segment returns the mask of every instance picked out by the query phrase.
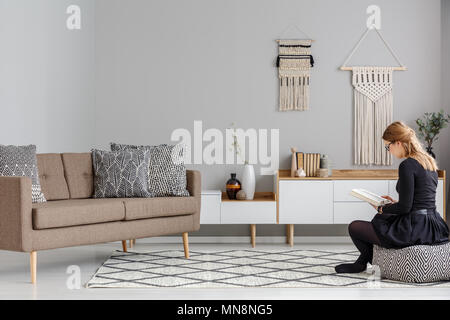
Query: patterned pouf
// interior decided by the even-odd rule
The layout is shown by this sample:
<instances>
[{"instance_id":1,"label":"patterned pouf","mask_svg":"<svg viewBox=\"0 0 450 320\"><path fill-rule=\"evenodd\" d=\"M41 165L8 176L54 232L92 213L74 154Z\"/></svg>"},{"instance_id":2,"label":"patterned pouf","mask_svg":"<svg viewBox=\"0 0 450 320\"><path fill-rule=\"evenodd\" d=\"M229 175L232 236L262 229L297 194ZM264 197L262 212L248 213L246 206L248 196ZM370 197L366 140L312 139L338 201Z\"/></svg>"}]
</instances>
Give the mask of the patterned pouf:
<instances>
[{"instance_id":1,"label":"patterned pouf","mask_svg":"<svg viewBox=\"0 0 450 320\"><path fill-rule=\"evenodd\" d=\"M441 281L450 280L450 242L438 245L418 245L397 249L388 249L375 245L373 251L373 266L378 266L380 269L380 276L382 278L406 282L419 283Z\"/></svg>"}]
</instances>

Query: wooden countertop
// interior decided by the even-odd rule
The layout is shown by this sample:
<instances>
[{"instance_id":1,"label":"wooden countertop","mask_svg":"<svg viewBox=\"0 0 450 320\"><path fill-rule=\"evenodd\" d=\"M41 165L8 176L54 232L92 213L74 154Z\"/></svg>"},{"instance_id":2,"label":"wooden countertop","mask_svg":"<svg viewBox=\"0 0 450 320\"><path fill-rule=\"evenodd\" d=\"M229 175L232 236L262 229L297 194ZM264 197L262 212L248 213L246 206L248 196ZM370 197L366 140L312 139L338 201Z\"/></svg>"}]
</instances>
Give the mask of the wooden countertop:
<instances>
[{"instance_id":1,"label":"wooden countertop","mask_svg":"<svg viewBox=\"0 0 450 320\"><path fill-rule=\"evenodd\" d=\"M255 192L253 200L232 200L228 199L226 192L222 192L222 201L233 202L237 202L256 201L276 201L276 198L274 193L272 192Z\"/></svg>"},{"instance_id":2,"label":"wooden countertop","mask_svg":"<svg viewBox=\"0 0 450 320\"><path fill-rule=\"evenodd\" d=\"M398 180L398 169L381 169L377 170L359 169L354 170L352 169L341 169L339 170L332 170L332 175L328 177L290 177L290 170L278 170L278 179L281 180L391 180ZM445 170L438 170L438 179L445 179L446 174Z\"/></svg>"}]
</instances>

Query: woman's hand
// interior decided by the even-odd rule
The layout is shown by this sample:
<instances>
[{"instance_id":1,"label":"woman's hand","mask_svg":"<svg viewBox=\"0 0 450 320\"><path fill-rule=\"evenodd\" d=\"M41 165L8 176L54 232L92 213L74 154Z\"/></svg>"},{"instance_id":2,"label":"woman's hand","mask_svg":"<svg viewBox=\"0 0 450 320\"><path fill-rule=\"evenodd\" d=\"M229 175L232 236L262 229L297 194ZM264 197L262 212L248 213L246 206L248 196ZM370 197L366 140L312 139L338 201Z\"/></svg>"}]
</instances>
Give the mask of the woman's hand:
<instances>
[{"instance_id":1,"label":"woman's hand","mask_svg":"<svg viewBox=\"0 0 450 320\"><path fill-rule=\"evenodd\" d=\"M383 198L389 200L393 203L394 203L398 202L396 201L392 198L390 196L384 195L385 196L380 196ZM378 211L378 207L377 206L370 203L369 203L374 209ZM382 209L381 207L381 211L382 213Z\"/></svg>"},{"instance_id":2,"label":"woman's hand","mask_svg":"<svg viewBox=\"0 0 450 320\"><path fill-rule=\"evenodd\" d=\"M389 196L385 195L386 196L381 196L381 197L389 200L393 203L399 202L395 200Z\"/></svg>"}]
</instances>

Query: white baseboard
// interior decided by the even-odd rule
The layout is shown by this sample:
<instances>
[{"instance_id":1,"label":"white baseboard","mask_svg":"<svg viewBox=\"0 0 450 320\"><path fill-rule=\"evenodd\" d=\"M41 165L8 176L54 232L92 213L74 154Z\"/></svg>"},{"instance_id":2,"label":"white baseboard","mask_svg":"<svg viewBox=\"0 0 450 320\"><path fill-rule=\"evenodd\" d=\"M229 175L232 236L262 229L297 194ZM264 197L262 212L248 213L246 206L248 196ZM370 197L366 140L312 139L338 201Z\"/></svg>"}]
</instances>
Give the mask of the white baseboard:
<instances>
[{"instance_id":1,"label":"white baseboard","mask_svg":"<svg viewBox=\"0 0 450 320\"><path fill-rule=\"evenodd\" d=\"M189 236L189 243L250 243L250 236ZM338 236L332 237L322 236L324 237L316 236L312 236L308 237L304 236L294 237L294 244L315 243L352 243L351 238L346 236ZM135 240L141 243L182 243L182 237L170 236L163 237L159 237L140 239ZM286 243L286 237L282 236L256 236L256 244L277 244Z\"/></svg>"}]
</instances>

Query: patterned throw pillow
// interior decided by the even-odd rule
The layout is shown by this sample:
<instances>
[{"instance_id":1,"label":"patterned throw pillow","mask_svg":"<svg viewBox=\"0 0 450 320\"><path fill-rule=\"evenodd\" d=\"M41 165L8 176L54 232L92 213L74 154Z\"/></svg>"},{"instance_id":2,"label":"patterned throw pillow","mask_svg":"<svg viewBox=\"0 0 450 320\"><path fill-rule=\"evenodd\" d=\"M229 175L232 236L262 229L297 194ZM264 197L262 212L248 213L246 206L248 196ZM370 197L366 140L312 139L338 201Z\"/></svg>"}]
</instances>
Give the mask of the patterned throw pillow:
<instances>
[{"instance_id":1,"label":"patterned throw pillow","mask_svg":"<svg viewBox=\"0 0 450 320\"><path fill-rule=\"evenodd\" d=\"M32 188L31 192L32 198L32 202L35 203L46 202L45 197L41 190L37 166L36 149L35 145L20 146L4 145L0 145L0 176L23 176L30 177L32 182Z\"/></svg>"},{"instance_id":2,"label":"patterned throw pillow","mask_svg":"<svg viewBox=\"0 0 450 320\"><path fill-rule=\"evenodd\" d=\"M190 196L190 195L187 189L186 170L184 163L184 155L185 149L183 144L171 145L164 144L156 146L138 146L121 144L111 143L111 150L149 150L151 154L150 157L149 180L149 191L157 197L180 196Z\"/></svg>"},{"instance_id":3,"label":"patterned throw pillow","mask_svg":"<svg viewBox=\"0 0 450 320\"><path fill-rule=\"evenodd\" d=\"M150 197L154 196L148 191L148 171L150 156L149 150L128 150L111 152L93 149L92 154L94 173L94 187L95 191L94 198L111 198L134 197Z\"/></svg>"}]
</instances>

